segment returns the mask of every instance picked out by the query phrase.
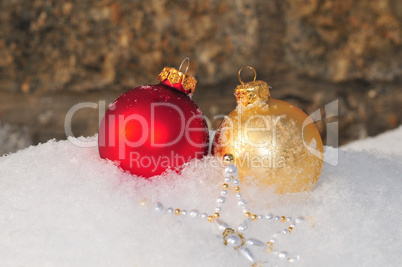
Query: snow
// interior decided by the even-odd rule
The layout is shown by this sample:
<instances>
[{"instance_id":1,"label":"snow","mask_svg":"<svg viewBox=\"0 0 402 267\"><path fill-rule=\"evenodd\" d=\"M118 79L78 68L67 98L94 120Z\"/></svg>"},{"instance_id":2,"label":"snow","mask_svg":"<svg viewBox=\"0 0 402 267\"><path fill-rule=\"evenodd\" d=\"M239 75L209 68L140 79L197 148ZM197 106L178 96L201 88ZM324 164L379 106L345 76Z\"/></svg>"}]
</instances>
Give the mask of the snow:
<instances>
[{"instance_id":1,"label":"snow","mask_svg":"<svg viewBox=\"0 0 402 267\"><path fill-rule=\"evenodd\" d=\"M200 218L196 219L153 211L152 202L159 201L168 207L212 212L222 184L221 169L211 166L213 159L209 158L189 164L181 175L173 172L151 180L138 179L122 172L112 163L100 159L96 147L81 148L68 141L57 141L53 140L0 158L0 266L249 266L248 262L235 250L223 244L222 236L214 224ZM336 166L325 164L323 173L316 188L311 192L286 195L276 195L257 186L242 187L242 192L251 209L263 214L271 213L295 217L301 215L309 220L295 228L294 232L277 242L278 248L300 257L294 266L398 266L402 260L402 229L401 225L402 215L402 126L396 130L374 138L349 144L346 149L326 148L326 157L340 160ZM247 235L267 241L275 230L276 224L264 221L256 221ZM235 227L240 221L240 209L230 201L227 208L222 211L223 219ZM286 260L279 259L271 254L261 254L257 251L256 256L262 255L270 262L265 266L290 265ZM87 142L95 141L96 137L80 139ZM139 204L143 199L148 199L144 206ZM376 147L376 152L367 151Z\"/></svg>"},{"instance_id":2,"label":"snow","mask_svg":"<svg viewBox=\"0 0 402 267\"><path fill-rule=\"evenodd\" d=\"M402 125L398 128L379 135L375 137L370 137L366 139L352 142L344 146L343 148L355 150L360 151L365 151L373 153L382 154L384 153L393 156L402 156Z\"/></svg>"}]
</instances>

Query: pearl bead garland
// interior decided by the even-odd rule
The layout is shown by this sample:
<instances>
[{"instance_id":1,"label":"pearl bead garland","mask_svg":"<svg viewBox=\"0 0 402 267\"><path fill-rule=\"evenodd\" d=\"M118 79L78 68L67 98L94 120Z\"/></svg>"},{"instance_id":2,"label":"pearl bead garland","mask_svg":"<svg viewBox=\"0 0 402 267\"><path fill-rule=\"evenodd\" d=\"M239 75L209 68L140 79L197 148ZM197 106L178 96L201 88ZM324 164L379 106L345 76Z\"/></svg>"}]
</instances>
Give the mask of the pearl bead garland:
<instances>
[{"instance_id":1,"label":"pearl bead garland","mask_svg":"<svg viewBox=\"0 0 402 267\"><path fill-rule=\"evenodd\" d=\"M275 215L271 213L263 214L255 214L249 211L247 206L248 202L243 197L241 193L240 182L238 178L239 172L237 167L233 164L233 156L229 160L225 154L224 161L226 164L223 171L224 181L220 195L216 199L216 203L215 212L211 215L205 212L201 213L195 208L189 211L178 208L168 207L166 210L161 202L157 202L153 205L156 212L164 212L180 216L184 216L189 215L189 217L196 219L196 218L207 219L207 221L216 223L218 229L222 232L224 244L232 247L242 255L254 266L259 266L264 262L257 262L250 249L252 247L259 247L264 248L267 253L274 255L281 259L285 259L291 262L295 262L300 257L290 257L288 251L274 251L274 243L283 235L287 235L292 233L297 225L305 221L305 218L300 216L295 218ZM226 198L229 194L230 184L233 184L233 190L234 190L238 205L242 210L245 220L237 226L237 230L231 229L227 223L219 219L222 207L226 202ZM289 225L281 231L274 233L270 240L266 242L252 238L246 238L244 234L253 221L262 220L269 222L288 223ZM145 206L146 200L141 200L140 205Z\"/></svg>"}]
</instances>

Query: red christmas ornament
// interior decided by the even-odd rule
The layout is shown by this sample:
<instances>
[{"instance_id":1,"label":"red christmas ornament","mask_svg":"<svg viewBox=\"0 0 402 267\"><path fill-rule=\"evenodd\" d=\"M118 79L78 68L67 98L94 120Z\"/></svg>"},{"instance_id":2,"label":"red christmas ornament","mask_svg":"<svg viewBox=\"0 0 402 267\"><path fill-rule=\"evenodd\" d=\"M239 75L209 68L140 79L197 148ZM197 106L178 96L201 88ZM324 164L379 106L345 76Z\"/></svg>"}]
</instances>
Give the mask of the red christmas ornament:
<instances>
[{"instance_id":1,"label":"red christmas ornament","mask_svg":"<svg viewBox=\"0 0 402 267\"><path fill-rule=\"evenodd\" d=\"M118 162L121 168L133 174L147 178L162 173L169 168L174 169L195 158L201 158L208 153L209 134L207 124L199 108L191 99L189 94L193 93L196 83L195 78L173 68L165 67L159 75L158 79L162 83L155 85L141 86L128 91L116 99L109 107L102 121L99 132L98 141L100 158Z\"/></svg>"}]
</instances>

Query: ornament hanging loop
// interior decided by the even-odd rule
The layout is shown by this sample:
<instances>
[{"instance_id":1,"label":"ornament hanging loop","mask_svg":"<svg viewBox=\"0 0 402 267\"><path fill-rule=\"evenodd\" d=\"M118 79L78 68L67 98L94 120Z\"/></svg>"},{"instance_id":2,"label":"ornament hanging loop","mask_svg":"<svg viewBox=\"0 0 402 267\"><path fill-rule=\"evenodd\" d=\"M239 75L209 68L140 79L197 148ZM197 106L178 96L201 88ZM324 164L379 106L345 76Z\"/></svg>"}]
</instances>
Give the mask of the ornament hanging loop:
<instances>
[{"instance_id":1,"label":"ornament hanging loop","mask_svg":"<svg viewBox=\"0 0 402 267\"><path fill-rule=\"evenodd\" d=\"M179 68L179 71L182 72L181 70L183 65L186 60L188 61L188 63L186 69L184 73L186 74L188 70L190 64L190 60L189 57L188 57L184 58L184 59L181 64Z\"/></svg>"},{"instance_id":2,"label":"ornament hanging loop","mask_svg":"<svg viewBox=\"0 0 402 267\"><path fill-rule=\"evenodd\" d=\"M253 80L255 83L256 79L256 75L257 75L255 70L252 66L246 65L242 67L241 67L238 72L238 78L241 84L243 85L244 83L241 79L241 73L244 68L246 68L251 69L254 73L254 78Z\"/></svg>"}]
</instances>

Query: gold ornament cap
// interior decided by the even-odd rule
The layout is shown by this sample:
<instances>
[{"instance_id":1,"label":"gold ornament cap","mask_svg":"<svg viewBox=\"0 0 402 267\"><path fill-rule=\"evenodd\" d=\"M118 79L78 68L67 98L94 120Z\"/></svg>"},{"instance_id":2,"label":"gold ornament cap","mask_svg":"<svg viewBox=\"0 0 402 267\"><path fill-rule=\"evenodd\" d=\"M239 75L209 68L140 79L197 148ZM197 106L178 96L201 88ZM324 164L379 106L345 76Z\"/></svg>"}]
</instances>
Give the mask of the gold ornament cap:
<instances>
[{"instance_id":1,"label":"gold ornament cap","mask_svg":"<svg viewBox=\"0 0 402 267\"><path fill-rule=\"evenodd\" d=\"M258 100L267 101L271 97L268 84L266 82L258 80L256 82L256 72L254 68L248 65L246 65L239 69L238 78L241 84L236 87L235 92L236 99L238 104L242 104L244 106L255 103ZM253 81L245 83L241 80L241 73L244 68L250 68L254 73L254 77Z\"/></svg>"},{"instance_id":2,"label":"gold ornament cap","mask_svg":"<svg viewBox=\"0 0 402 267\"><path fill-rule=\"evenodd\" d=\"M161 83L178 90L183 92L187 94L192 94L194 91L196 86L197 80L192 76L186 74L190 64L190 60L187 56L182 62L178 70L172 67L164 67L164 68L158 76L158 80L161 80ZM181 72L182 66L185 61L189 61L188 62L185 72Z\"/></svg>"}]
</instances>

